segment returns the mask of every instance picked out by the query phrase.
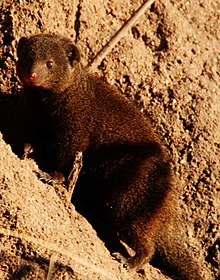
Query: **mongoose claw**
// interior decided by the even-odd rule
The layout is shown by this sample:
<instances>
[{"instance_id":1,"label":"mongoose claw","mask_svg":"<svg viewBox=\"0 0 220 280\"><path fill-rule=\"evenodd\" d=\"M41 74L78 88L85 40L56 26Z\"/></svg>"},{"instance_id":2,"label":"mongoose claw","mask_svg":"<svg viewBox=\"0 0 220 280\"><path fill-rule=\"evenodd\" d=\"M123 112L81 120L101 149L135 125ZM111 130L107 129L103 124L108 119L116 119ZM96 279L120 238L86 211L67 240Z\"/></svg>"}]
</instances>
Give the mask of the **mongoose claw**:
<instances>
[{"instance_id":1,"label":"mongoose claw","mask_svg":"<svg viewBox=\"0 0 220 280\"><path fill-rule=\"evenodd\" d=\"M130 267L127 261L127 259L118 252L115 252L111 254L113 259L114 260L115 260L122 264L124 268L126 268L128 271L130 268Z\"/></svg>"}]
</instances>

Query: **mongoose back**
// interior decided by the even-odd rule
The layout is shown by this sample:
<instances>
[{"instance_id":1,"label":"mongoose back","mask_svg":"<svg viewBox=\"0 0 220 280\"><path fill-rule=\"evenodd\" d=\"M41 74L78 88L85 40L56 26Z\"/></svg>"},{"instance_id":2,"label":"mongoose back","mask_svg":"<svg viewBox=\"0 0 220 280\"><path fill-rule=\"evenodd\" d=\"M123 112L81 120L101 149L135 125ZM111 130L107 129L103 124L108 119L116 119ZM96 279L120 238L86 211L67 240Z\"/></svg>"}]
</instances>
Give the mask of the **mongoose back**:
<instances>
[{"instance_id":1,"label":"mongoose back","mask_svg":"<svg viewBox=\"0 0 220 280\"><path fill-rule=\"evenodd\" d=\"M44 168L51 172L56 171L63 173L67 179L77 151L83 151L83 167L73 194L72 200L79 212L93 222L94 216L98 217L100 222L109 227L109 236L112 232L135 251L135 255L127 258L128 267L139 269L146 262L151 261L153 255L158 255L166 262L180 279L197 280L202 279L199 265L193 258L192 254L185 250L178 237L171 239L170 230L163 230L171 228L171 220L175 210L173 199L174 189L172 170L169 157L165 149L161 144L144 115L129 101L103 80L89 73L80 63L80 54L78 49L69 39L56 35L42 34L28 38L22 37L19 42L17 52L18 56L17 71L19 77L24 86L23 96L30 106L38 133L33 144L34 150L40 154L39 158L44 160Z\"/></svg>"}]
</instances>

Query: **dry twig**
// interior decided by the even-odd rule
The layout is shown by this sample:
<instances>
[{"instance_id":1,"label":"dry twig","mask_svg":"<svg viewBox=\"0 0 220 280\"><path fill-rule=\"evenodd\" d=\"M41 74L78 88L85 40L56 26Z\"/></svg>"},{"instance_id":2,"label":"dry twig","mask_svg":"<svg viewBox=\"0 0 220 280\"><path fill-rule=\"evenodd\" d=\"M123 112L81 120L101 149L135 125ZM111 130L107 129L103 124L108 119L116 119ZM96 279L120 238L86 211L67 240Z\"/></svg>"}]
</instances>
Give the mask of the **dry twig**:
<instances>
[{"instance_id":1,"label":"dry twig","mask_svg":"<svg viewBox=\"0 0 220 280\"><path fill-rule=\"evenodd\" d=\"M68 196L69 194L68 200L71 201L72 195L78 178L80 171L82 167L82 152L77 152L71 171L67 179L67 186Z\"/></svg>"},{"instance_id":2,"label":"dry twig","mask_svg":"<svg viewBox=\"0 0 220 280\"><path fill-rule=\"evenodd\" d=\"M148 8L152 5L155 0L151 0L144 2L141 6L129 20L118 30L110 40L101 50L95 57L91 63L87 66L91 69L97 68L101 62L106 56L114 47L121 39L126 33L135 23L139 18L141 16L145 13Z\"/></svg>"}]
</instances>

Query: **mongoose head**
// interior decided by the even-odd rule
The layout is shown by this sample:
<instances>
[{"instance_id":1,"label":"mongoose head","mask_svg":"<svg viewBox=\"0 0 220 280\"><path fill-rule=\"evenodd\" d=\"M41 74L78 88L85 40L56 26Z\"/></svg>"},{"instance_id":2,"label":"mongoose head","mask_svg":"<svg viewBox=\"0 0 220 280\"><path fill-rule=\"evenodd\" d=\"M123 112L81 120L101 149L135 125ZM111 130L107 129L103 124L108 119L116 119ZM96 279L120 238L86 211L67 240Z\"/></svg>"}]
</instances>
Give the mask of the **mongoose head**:
<instances>
[{"instance_id":1,"label":"mongoose head","mask_svg":"<svg viewBox=\"0 0 220 280\"><path fill-rule=\"evenodd\" d=\"M17 51L18 60L17 65L17 73L19 78L24 85L31 87L40 87L44 89L65 89L68 85L68 81L71 81L71 76L76 66L80 60L80 54L78 48L73 44L72 44L71 40L57 35L44 34L40 34L29 38L23 37L19 40Z\"/></svg>"}]
</instances>

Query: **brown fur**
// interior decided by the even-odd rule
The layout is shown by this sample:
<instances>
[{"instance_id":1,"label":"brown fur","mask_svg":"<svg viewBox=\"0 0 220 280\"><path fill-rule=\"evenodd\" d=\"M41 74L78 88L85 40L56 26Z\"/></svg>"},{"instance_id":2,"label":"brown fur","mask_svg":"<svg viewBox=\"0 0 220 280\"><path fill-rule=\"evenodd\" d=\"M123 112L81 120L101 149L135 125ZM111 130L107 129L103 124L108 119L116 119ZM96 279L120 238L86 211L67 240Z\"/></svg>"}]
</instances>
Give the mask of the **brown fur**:
<instances>
[{"instance_id":1,"label":"brown fur","mask_svg":"<svg viewBox=\"0 0 220 280\"><path fill-rule=\"evenodd\" d=\"M169 241L171 234L169 230L171 217L175 209L173 199L173 177L169 158L164 148L160 143L146 118L127 99L122 96L112 87L99 78L88 73L79 62L79 51L68 39L53 35L40 35L29 38L21 38L18 47L18 60L17 69L18 75L24 86L24 96L30 105L32 109L38 134L34 139L35 151L39 153L39 162L45 160L44 167L51 171L61 171L67 178L77 151L83 151L83 167L73 197L73 201L78 211L85 215L95 226L101 223L108 224L109 228L106 232L112 232L137 252L133 257L128 258L128 266L139 268L145 262L151 260L154 253L158 253L173 266L182 279L198 280L202 279L197 265L192 259L191 255L184 251L183 247L178 239ZM99 217L99 223L95 222L95 217Z\"/></svg>"}]
</instances>

